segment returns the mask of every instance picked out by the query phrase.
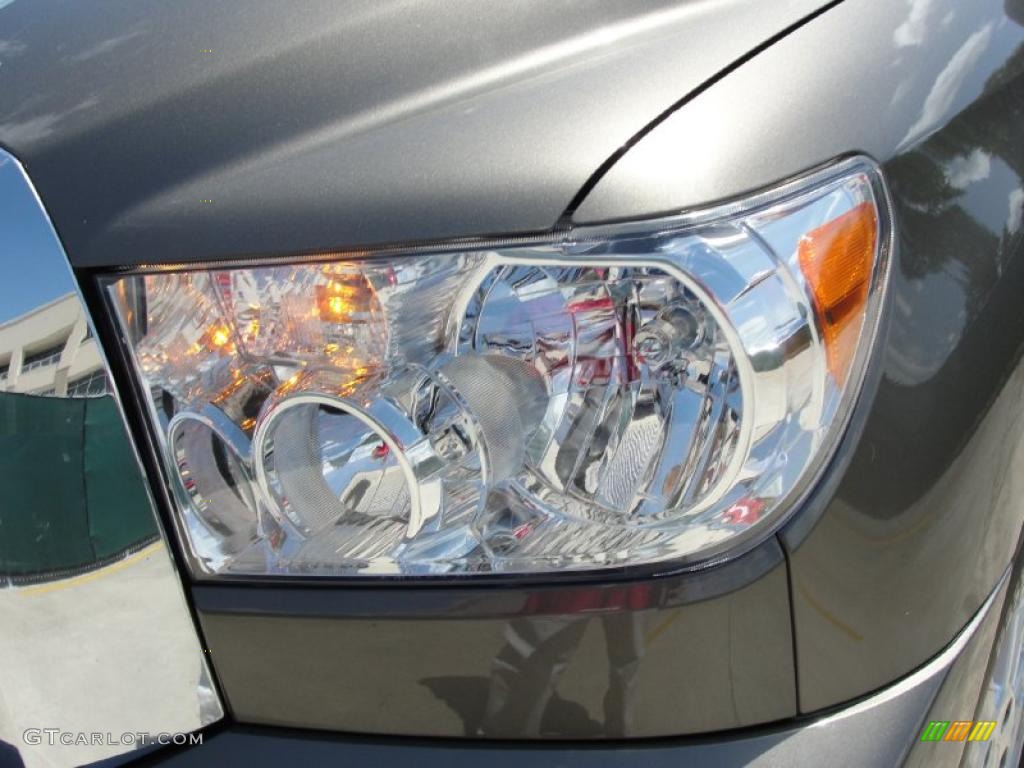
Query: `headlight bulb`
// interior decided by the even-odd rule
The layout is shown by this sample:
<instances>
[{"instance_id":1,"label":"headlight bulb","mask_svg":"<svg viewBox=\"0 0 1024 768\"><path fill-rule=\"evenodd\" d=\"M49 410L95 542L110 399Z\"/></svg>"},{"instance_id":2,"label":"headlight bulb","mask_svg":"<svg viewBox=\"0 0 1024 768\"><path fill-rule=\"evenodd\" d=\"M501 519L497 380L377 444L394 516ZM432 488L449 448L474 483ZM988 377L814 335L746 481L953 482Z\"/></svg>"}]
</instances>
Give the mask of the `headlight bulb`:
<instances>
[{"instance_id":1,"label":"headlight bulb","mask_svg":"<svg viewBox=\"0 0 1024 768\"><path fill-rule=\"evenodd\" d=\"M685 367L687 350L699 344L704 335L703 325L692 313L682 306L672 306L660 312L655 318L640 328L633 340L633 349L638 360L645 363L655 370L671 365L677 367Z\"/></svg>"}]
</instances>

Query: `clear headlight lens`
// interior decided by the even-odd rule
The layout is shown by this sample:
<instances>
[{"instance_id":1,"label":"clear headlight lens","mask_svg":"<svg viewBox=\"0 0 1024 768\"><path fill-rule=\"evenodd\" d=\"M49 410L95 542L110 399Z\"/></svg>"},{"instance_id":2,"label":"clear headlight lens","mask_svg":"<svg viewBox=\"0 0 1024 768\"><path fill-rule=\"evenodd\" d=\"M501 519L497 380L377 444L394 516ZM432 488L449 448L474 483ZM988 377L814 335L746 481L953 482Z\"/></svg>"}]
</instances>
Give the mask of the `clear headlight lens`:
<instances>
[{"instance_id":1,"label":"clear headlight lens","mask_svg":"<svg viewBox=\"0 0 1024 768\"><path fill-rule=\"evenodd\" d=\"M889 218L880 177L872 163L854 159L756 198L693 215L576 232L553 242L387 256L360 255L328 262L156 271L111 279L108 289L149 402L175 494L179 527L198 572L244 574L446 574L574 570L668 561L682 567L735 553L769 533L812 483L832 452L861 383L885 283Z\"/></svg>"}]
</instances>

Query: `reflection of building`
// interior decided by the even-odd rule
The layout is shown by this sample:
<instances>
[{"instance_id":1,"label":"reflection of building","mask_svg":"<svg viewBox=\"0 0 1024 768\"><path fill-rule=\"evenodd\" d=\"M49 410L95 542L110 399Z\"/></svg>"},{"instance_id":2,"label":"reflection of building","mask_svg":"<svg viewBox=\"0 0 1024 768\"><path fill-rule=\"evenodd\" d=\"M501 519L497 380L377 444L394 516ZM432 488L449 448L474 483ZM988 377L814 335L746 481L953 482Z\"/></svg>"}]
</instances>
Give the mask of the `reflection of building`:
<instances>
[{"instance_id":1,"label":"reflection of building","mask_svg":"<svg viewBox=\"0 0 1024 768\"><path fill-rule=\"evenodd\" d=\"M98 348L90 333L77 295L70 293L0 325L0 391L56 396L80 397L105 394L106 380Z\"/></svg>"},{"instance_id":2,"label":"reflection of building","mask_svg":"<svg viewBox=\"0 0 1024 768\"><path fill-rule=\"evenodd\" d=\"M62 578L102 566L153 542L158 536L153 517L137 513L150 503L130 442L126 438L117 403L110 395L99 349L91 335L77 294L69 293L0 324L0 485L4 490L3 510L18 510L18 515L0 515L0 585L19 585Z\"/></svg>"}]
</instances>

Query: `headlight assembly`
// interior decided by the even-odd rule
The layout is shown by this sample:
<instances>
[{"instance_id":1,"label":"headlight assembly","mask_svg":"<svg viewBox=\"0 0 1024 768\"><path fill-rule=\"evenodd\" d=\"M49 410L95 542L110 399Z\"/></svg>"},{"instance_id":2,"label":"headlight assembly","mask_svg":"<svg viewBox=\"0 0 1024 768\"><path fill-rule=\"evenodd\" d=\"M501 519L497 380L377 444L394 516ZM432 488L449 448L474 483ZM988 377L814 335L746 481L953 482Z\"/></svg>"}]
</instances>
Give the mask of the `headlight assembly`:
<instances>
[{"instance_id":1,"label":"headlight assembly","mask_svg":"<svg viewBox=\"0 0 1024 768\"><path fill-rule=\"evenodd\" d=\"M152 271L112 278L108 289L158 434L174 493L180 533L199 573L353 576L552 572L671 561L681 568L736 554L770 533L810 486L830 457L862 382L886 281L889 219L881 179L872 163L856 158L751 199L690 215L573 232L545 242L435 249L412 254L358 254L327 261Z\"/></svg>"}]
</instances>

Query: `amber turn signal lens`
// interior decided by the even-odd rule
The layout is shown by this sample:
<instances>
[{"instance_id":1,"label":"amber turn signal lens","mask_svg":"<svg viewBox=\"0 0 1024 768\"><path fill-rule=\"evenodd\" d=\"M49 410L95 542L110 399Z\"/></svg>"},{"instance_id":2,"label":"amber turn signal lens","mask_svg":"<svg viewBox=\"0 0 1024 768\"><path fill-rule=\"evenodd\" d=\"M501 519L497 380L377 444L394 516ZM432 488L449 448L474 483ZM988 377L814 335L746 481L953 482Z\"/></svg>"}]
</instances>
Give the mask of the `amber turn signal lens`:
<instances>
[{"instance_id":1,"label":"amber turn signal lens","mask_svg":"<svg viewBox=\"0 0 1024 768\"><path fill-rule=\"evenodd\" d=\"M799 264L815 298L816 309L825 344L829 371L837 383L842 387L851 368L865 314L876 247L878 226L875 208L871 203L865 202L806 234L800 241L798 251Z\"/></svg>"}]
</instances>

